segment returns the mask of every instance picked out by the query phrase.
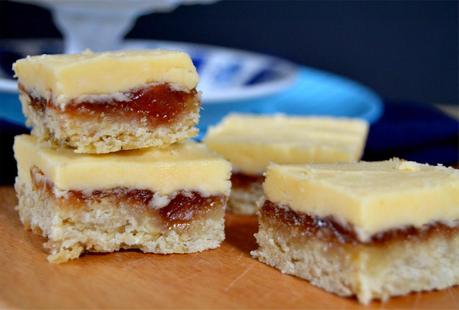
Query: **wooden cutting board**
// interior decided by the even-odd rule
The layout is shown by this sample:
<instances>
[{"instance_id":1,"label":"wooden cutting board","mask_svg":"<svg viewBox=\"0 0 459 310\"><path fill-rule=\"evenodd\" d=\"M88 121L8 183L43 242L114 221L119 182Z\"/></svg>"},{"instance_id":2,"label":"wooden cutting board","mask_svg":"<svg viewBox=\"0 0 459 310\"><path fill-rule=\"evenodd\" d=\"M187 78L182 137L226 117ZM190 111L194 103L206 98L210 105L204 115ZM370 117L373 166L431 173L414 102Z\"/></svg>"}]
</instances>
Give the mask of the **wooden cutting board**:
<instances>
[{"instance_id":1,"label":"wooden cutting board","mask_svg":"<svg viewBox=\"0 0 459 310\"><path fill-rule=\"evenodd\" d=\"M253 235L257 229L256 219L252 217L227 216L226 240L219 249L207 251L197 254L175 255L158 255L129 251L112 254L88 254L78 260L59 265L48 264L42 246L44 239L22 229L14 208L16 200L12 187L0 187L0 308L142 308L333 308L347 309L398 308L459 308L459 287L437 292L412 294L408 296L395 298L386 303L375 302L366 307L361 306L352 298L341 298L325 292L300 279L283 274L251 258L249 252L256 247Z\"/></svg>"}]
</instances>

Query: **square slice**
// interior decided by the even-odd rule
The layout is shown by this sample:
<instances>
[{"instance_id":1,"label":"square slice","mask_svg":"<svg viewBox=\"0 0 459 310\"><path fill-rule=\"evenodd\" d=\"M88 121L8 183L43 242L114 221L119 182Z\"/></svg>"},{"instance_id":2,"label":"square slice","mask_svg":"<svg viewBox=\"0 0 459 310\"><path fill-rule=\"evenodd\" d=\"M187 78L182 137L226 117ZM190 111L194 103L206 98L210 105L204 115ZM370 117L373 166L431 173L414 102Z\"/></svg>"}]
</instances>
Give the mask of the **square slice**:
<instances>
[{"instance_id":1,"label":"square slice","mask_svg":"<svg viewBox=\"0 0 459 310\"><path fill-rule=\"evenodd\" d=\"M121 150L143 148L153 146L165 146L194 136L197 132L195 126L199 120L200 98L196 89L198 75L189 56L181 52L156 50L96 53L88 52L72 55L44 55L28 57L17 61L13 66L18 82L23 111L27 118L27 122L33 129L32 133L42 141L50 141L56 145L69 147L80 153L107 153Z\"/></svg>"},{"instance_id":2,"label":"square slice","mask_svg":"<svg viewBox=\"0 0 459 310\"><path fill-rule=\"evenodd\" d=\"M144 252L159 253L190 253L218 247L224 238L224 212L230 189L230 179L231 166L227 161L208 151L204 145L195 143L178 144L165 149L150 148L99 155L77 154L67 149L53 149L38 143L33 136L22 135L15 138L14 152L18 165L18 175L15 186L17 192L19 216L24 226L48 238L46 246L50 252L49 261L58 263L77 258L84 252L111 252L123 249L139 249Z\"/></svg>"},{"instance_id":3,"label":"square slice","mask_svg":"<svg viewBox=\"0 0 459 310\"><path fill-rule=\"evenodd\" d=\"M289 117L280 115L272 116L239 115L234 114L227 117L215 127L209 129L208 133L204 140L208 147L224 156L233 165L232 188L229 203L229 208L232 212L246 214L255 214L257 209L256 203L262 196L263 173L270 162L281 164L325 163L350 162L359 160L363 151L368 130L368 124L361 120L345 118L317 117Z\"/></svg>"},{"instance_id":4,"label":"square slice","mask_svg":"<svg viewBox=\"0 0 459 310\"><path fill-rule=\"evenodd\" d=\"M259 212L259 230L256 237L259 248L251 253L261 261L282 271L308 280L315 285L342 296L356 296L360 302L367 303L374 299L386 300L392 296L403 295L411 292L441 289L459 284L459 171L452 168L426 165L394 159L384 162L289 166L273 165L269 167L263 188L266 198Z\"/></svg>"}]
</instances>

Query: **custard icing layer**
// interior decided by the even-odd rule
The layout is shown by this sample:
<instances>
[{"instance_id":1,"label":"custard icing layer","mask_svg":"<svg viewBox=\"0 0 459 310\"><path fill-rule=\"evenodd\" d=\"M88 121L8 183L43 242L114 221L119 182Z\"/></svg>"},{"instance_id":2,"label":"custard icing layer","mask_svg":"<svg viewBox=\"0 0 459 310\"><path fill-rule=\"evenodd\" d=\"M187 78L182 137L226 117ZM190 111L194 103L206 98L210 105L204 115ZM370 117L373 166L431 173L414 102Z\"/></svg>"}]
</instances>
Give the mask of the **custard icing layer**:
<instances>
[{"instance_id":1,"label":"custard icing layer","mask_svg":"<svg viewBox=\"0 0 459 310\"><path fill-rule=\"evenodd\" d=\"M227 117L218 125L209 129L208 133L204 140L209 148L221 154L232 163L235 171L253 175L259 175L263 173L270 162L282 164L318 163L348 162L359 160L362 153L368 130L367 122L355 119L323 117L289 117L280 115L274 116L262 116L233 114Z\"/></svg>"},{"instance_id":2,"label":"custard icing layer","mask_svg":"<svg viewBox=\"0 0 459 310\"><path fill-rule=\"evenodd\" d=\"M19 82L28 92L34 96L52 100L54 104L64 105L69 101L84 96L112 96L119 99L125 92L152 84L167 83L182 90L190 90L195 88L198 82L198 74L189 56L182 52L159 50L141 50L137 51L104 52L100 53L84 52L80 54L58 55L48 55L30 56L19 60L12 65Z\"/></svg>"},{"instance_id":3,"label":"custard icing layer","mask_svg":"<svg viewBox=\"0 0 459 310\"><path fill-rule=\"evenodd\" d=\"M210 151L202 144L192 142L174 145L165 149L151 148L118 152L100 155L78 154L69 149L53 149L43 144L39 144L33 136L27 135L20 135L15 138L14 151L18 166L18 177L23 182L31 182L30 169L35 166L41 170L50 181L60 190L76 190L85 191L109 189L120 187L150 190L161 195L165 195L180 191L197 191L205 195L228 195L231 187L230 181L231 165L227 161Z\"/></svg>"}]
</instances>

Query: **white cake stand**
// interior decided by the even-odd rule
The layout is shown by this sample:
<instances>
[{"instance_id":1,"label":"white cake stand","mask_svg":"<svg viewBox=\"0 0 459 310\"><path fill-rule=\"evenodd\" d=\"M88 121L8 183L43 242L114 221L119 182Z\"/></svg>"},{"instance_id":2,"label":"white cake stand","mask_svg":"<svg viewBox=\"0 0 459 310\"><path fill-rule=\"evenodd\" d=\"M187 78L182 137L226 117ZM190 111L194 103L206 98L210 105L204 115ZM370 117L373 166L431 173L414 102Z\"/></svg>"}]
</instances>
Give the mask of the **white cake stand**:
<instances>
[{"instance_id":1,"label":"white cake stand","mask_svg":"<svg viewBox=\"0 0 459 310\"><path fill-rule=\"evenodd\" d=\"M124 36L132 27L139 16L153 12L159 12L170 11L182 4L209 3L214 2L219 0L17 0L15 1L30 3L46 7L52 11L54 20L57 26L64 36L65 48L65 53L77 53L89 48L94 51L102 51L115 50L120 48Z\"/></svg>"}]
</instances>

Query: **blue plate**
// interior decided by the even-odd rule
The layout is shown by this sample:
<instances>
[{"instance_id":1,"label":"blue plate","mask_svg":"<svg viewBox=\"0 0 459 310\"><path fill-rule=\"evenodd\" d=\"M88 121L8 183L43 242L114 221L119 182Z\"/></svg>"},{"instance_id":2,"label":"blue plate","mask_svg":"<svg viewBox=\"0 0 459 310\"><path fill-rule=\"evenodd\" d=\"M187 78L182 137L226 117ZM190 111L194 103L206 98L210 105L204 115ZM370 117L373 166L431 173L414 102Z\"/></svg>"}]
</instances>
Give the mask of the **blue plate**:
<instances>
[{"instance_id":1,"label":"blue plate","mask_svg":"<svg viewBox=\"0 0 459 310\"><path fill-rule=\"evenodd\" d=\"M204 105L199 126L201 133L201 138L209 126L218 123L220 119L230 112L262 114L313 115L322 116L352 117L364 119L371 123L375 121L381 116L383 108L382 102L379 96L369 89L351 80L326 72L306 67L302 67L294 84L287 90L278 94L265 99L236 102L220 103L217 105Z\"/></svg>"},{"instance_id":2,"label":"blue plate","mask_svg":"<svg viewBox=\"0 0 459 310\"><path fill-rule=\"evenodd\" d=\"M203 105L199 127L202 136L210 125L218 123L220 119L230 112L265 114L272 114L283 113L289 115L325 115L362 118L372 123L378 119L382 112L382 103L380 98L371 90L351 80L326 72L302 66L296 80L290 88L276 95L256 100L222 102L218 104L207 104ZM0 119L6 120L19 125L25 124L17 94L13 93L0 93Z\"/></svg>"}]
</instances>

